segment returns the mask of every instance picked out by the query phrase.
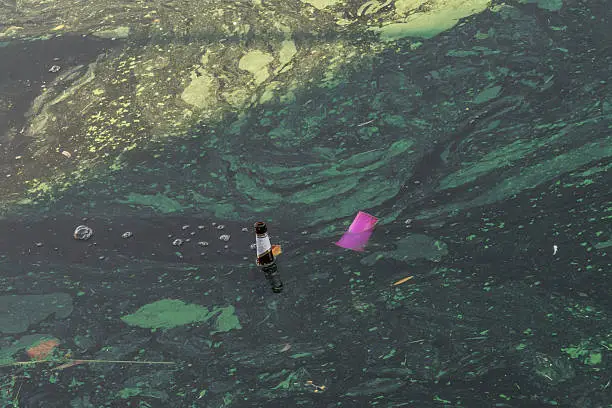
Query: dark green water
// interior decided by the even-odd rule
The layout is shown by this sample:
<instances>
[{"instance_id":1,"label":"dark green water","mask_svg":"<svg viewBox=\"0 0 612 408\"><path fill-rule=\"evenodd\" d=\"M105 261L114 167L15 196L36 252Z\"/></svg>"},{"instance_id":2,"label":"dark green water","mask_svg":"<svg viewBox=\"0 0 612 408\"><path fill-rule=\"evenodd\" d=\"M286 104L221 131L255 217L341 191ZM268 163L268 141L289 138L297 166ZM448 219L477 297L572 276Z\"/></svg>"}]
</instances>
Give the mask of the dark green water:
<instances>
[{"instance_id":1,"label":"dark green water","mask_svg":"<svg viewBox=\"0 0 612 408\"><path fill-rule=\"evenodd\" d=\"M407 22L444 9L441 2L421 5L398 17L410 2L336 3L313 9L304 3L221 4L186 1L152 6L106 3L56 6L7 4L0 17L0 184L2 211L0 230L0 401L7 407L610 407L611 222L612 90L608 82L611 59L609 33L610 12L605 1L492 5L427 39L422 30L385 43L369 28ZM273 244L283 245L277 261L284 285L282 294L273 294L254 261L252 224L260 219L268 223ZM334 245L360 209L381 218L365 252L351 252ZM32 347L53 339L57 344L43 362L28 364ZM83 223L95 231L87 242L73 239L73 230ZM408 275L414 278L398 286L392 284ZM64 366L79 359L96 361Z\"/></svg>"}]
</instances>

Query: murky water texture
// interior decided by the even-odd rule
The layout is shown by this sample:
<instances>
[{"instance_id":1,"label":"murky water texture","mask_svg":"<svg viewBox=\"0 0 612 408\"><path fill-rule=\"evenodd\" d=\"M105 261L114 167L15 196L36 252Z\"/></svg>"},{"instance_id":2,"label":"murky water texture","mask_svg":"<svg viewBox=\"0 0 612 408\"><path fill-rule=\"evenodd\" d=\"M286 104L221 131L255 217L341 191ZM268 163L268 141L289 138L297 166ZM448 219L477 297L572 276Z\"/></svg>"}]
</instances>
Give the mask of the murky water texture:
<instances>
[{"instance_id":1,"label":"murky water texture","mask_svg":"<svg viewBox=\"0 0 612 408\"><path fill-rule=\"evenodd\" d=\"M612 93L609 83L611 10L604 1L525 0L510 4L481 1L348 1L232 2L189 0L147 3L0 0L0 398L3 406L50 407L136 406L141 407L445 406L452 407L603 407L610 403L611 293L607 280L611 267L610 192ZM255 264L253 222L267 221L273 244L283 246L277 260L284 287L282 294L274 294ZM350 252L334 245L360 209L380 219L364 253Z\"/></svg>"}]
</instances>

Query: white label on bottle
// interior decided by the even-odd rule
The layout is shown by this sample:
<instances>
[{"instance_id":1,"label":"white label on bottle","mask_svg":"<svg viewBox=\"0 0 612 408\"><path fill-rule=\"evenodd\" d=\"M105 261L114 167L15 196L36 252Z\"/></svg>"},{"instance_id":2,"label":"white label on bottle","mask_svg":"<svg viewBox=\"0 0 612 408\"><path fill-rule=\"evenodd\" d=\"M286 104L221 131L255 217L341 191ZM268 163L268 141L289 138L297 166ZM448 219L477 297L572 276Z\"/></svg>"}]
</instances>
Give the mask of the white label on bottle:
<instances>
[{"instance_id":1,"label":"white label on bottle","mask_svg":"<svg viewBox=\"0 0 612 408\"><path fill-rule=\"evenodd\" d=\"M269 238L267 234L263 237L256 237L256 243L257 255L258 257L266 252L271 250L271 246Z\"/></svg>"}]
</instances>

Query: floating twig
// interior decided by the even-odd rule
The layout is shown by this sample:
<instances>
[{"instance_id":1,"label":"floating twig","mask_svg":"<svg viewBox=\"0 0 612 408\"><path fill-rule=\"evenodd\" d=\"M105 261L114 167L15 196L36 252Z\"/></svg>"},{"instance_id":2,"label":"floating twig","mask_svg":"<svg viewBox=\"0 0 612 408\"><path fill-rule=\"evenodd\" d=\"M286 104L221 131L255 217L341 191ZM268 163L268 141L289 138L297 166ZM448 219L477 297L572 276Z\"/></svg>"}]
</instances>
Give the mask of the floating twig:
<instances>
[{"instance_id":1,"label":"floating twig","mask_svg":"<svg viewBox=\"0 0 612 408\"><path fill-rule=\"evenodd\" d=\"M375 118L376 119L372 119L368 121L358 124L357 127L361 127L373 122L377 119Z\"/></svg>"},{"instance_id":2,"label":"floating twig","mask_svg":"<svg viewBox=\"0 0 612 408\"><path fill-rule=\"evenodd\" d=\"M414 276L409 276L404 278L403 278L393 283L394 286L399 285L408 281L412 279L413 277Z\"/></svg>"},{"instance_id":3,"label":"floating twig","mask_svg":"<svg viewBox=\"0 0 612 408\"><path fill-rule=\"evenodd\" d=\"M33 364L48 363L59 363L61 362L65 364L70 363L74 363L78 364L85 363L102 363L125 364L137 364L158 365L160 364L165 365L169 365L176 364L176 362L164 361L145 361L123 360L110 360L88 359L68 359L66 360L57 361L51 360L43 360L21 361L4 364L0 365L0 367L16 366L20 366Z\"/></svg>"}]
</instances>

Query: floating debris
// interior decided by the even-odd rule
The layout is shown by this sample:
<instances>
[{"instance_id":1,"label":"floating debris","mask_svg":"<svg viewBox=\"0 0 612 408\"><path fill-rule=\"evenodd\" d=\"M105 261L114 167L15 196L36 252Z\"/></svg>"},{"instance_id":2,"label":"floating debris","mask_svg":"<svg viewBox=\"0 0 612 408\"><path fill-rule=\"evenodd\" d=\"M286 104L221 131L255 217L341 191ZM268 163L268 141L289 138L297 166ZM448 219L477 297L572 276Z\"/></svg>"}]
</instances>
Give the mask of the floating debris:
<instances>
[{"instance_id":1,"label":"floating debris","mask_svg":"<svg viewBox=\"0 0 612 408\"><path fill-rule=\"evenodd\" d=\"M183 240L178 238L176 239L172 242L173 247L174 246L178 246L177 247L182 245L183 244Z\"/></svg>"},{"instance_id":2,"label":"floating debris","mask_svg":"<svg viewBox=\"0 0 612 408\"><path fill-rule=\"evenodd\" d=\"M348 230L336 244L341 247L357 251L363 251L373 231L374 226L378 222L378 218L364 212L359 211Z\"/></svg>"},{"instance_id":3,"label":"floating debris","mask_svg":"<svg viewBox=\"0 0 612 408\"><path fill-rule=\"evenodd\" d=\"M132 237L133 235L133 233L129 231L122 233L122 238L127 239Z\"/></svg>"},{"instance_id":4,"label":"floating debris","mask_svg":"<svg viewBox=\"0 0 612 408\"><path fill-rule=\"evenodd\" d=\"M219 240L224 241L226 242L230 240L230 236L229 234L226 234L219 236Z\"/></svg>"},{"instance_id":5,"label":"floating debris","mask_svg":"<svg viewBox=\"0 0 612 408\"><path fill-rule=\"evenodd\" d=\"M325 385L318 385L314 384L312 380L308 380L307 382L306 380L305 386L314 388L313 389L313 393L314 391L316 393L325 391L326 387Z\"/></svg>"},{"instance_id":6,"label":"floating debris","mask_svg":"<svg viewBox=\"0 0 612 408\"><path fill-rule=\"evenodd\" d=\"M62 150L61 153L61 154L67 158L71 158L72 156L70 152L66 150Z\"/></svg>"},{"instance_id":7,"label":"floating debris","mask_svg":"<svg viewBox=\"0 0 612 408\"><path fill-rule=\"evenodd\" d=\"M241 229L241 232L249 232L248 228L244 227Z\"/></svg>"},{"instance_id":8,"label":"floating debris","mask_svg":"<svg viewBox=\"0 0 612 408\"><path fill-rule=\"evenodd\" d=\"M220 224L216 226L217 230L222 230L226 227L222 224Z\"/></svg>"},{"instance_id":9,"label":"floating debris","mask_svg":"<svg viewBox=\"0 0 612 408\"><path fill-rule=\"evenodd\" d=\"M183 225L182 228L183 231L188 229L189 228L191 227L188 225Z\"/></svg>"},{"instance_id":10,"label":"floating debris","mask_svg":"<svg viewBox=\"0 0 612 408\"><path fill-rule=\"evenodd\" d=\"M199 244L197 245L204 247L206 247L210 244L206 241L201 241L197 243Z\"/></svg>"},{"instance_id":11,"label":"floating debris","mask_svg":"<svg viewBox=\"0 0 612 408\"><path fill-rule=\"evenodd\" d=\"M558 247L557 245L553 245L553 255L557 255L556 254L558 251Z\"/></svg>"},{"instance_id":12,"label":"floating debris","mask_svg":"<svg viewBox=\"0 0 612 408\"><path fill-rule=\"evenodd\" d=\"M408 281L414 278L412 277L414 276L409 276L404 278L403 278L393 283L394 286L399 285Z\"/></svg>"},{"instance_id":13,"label":"floating debris","mask_svg":"<svg viewBox=\"0 0 612 408\"><path fill-rule=\"evenodd\" d=\"M198 230L202 230L206 227L203 225L198 225L197 228Z\"/></svg>"},{"instance_id":14,"label":"floating debris","mask_svg":"<svg viewBox=\"0 0 612 408\"><path fill-rule=\"evenodd\" d=\"M26 350L26 354L31 358L37 360L41 360L45 359L50 356L55 348L61 343L56 339L49 339L40 342L30 347Z\"/></svg>"},{"instance_id":15,"label":"floating debris","mask_svg":"<svg viewBox=\"0 0 612 408\"><path fill-rule=\"evenodd\" d=\"M81 240L88 240L93 234L93 230L87 226L83 225L78 225L73 233L74 239Z\"/></svg>"},{"instance_id":16,"label":"floating debris","mask_svg":"<svg viewBox=\"0 0 612 408\"><path fill-rule=\"evenodd\" d=\"M53 65L49 70L49 72L54 73L59 72L61 69L61 67L57 65Z\"/></svg>"}]
</instances>

